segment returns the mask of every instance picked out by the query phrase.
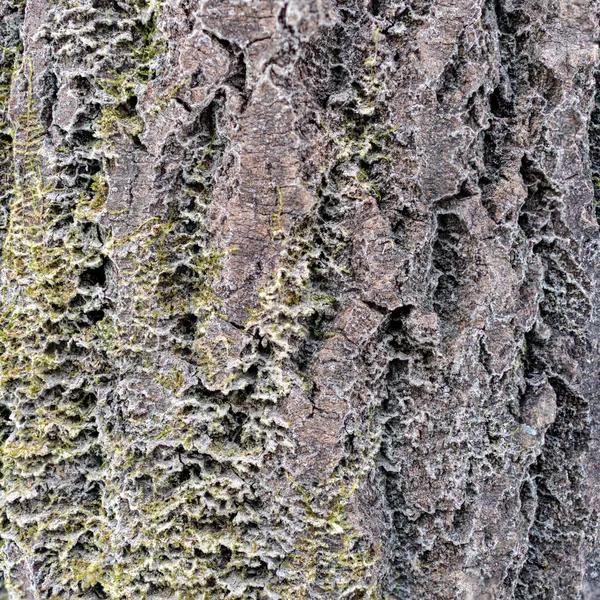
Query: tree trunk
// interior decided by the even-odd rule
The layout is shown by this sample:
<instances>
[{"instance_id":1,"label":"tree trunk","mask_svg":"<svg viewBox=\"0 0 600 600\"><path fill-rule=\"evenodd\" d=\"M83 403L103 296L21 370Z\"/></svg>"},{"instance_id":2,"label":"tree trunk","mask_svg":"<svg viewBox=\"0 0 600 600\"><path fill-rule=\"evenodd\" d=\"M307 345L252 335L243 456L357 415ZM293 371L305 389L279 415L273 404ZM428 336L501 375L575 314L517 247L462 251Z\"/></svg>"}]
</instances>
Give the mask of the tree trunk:
<instances>
[{"instance_id":1,"label":"tree trunk","mask_svg":"<svg viewBox=\"0 0 600 600\"><path fill-rule=\"evenodd\" d=\"M0 184L1 224L0 329L2 565L8 599L402 599L600 599L600 554L595 554L598 501L598 228L594 205L594 177L600 173L600 110L594 112L597 25L596 5L588 0L161 0L0 0Z\"/></svg>"}]
</instances>

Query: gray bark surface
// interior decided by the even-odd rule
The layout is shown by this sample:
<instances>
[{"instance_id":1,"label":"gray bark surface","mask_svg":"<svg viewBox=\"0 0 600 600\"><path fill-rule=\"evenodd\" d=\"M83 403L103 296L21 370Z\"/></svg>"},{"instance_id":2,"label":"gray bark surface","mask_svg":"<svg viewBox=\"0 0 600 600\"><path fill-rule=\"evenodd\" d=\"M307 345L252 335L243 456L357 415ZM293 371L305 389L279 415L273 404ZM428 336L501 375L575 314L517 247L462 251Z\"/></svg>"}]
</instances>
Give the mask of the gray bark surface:
<instances>
[{"instance_id":1,"label":"gray bark surface","mask_svg":"<svg viewBox=\"0 0 600 600\"><path fill-rule=\"evenodd\" d=\"M600 556L596 550L598 501L598 228L595 205L600 199L600 127L597 4L585 0L28 0L0 0L0 365L1 563L9 599L338 599L591 600L600 598Z\"/></svg>"}]
</instances>

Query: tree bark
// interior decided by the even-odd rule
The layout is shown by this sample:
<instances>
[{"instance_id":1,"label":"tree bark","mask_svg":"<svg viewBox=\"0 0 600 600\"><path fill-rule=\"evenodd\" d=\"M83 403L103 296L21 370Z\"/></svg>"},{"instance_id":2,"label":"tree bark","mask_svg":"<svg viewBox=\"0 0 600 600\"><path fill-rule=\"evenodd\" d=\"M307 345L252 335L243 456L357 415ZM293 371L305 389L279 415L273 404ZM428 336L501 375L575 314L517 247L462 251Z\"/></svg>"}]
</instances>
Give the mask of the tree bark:
<instances>
[{"instance_id":1,"label":"tree bark","mask_svg":"<svg viewBox=\"0 0 600 600\"><path fill-rule=\"evenodd\" d=\"M584 0L118 0L0 0L0 187L2 259L0 277L1 550L5 592L10 599L564 599L600 599L600 556L595 549L598 505L598 231L594 182L600 174L600 110L595 110L598 24L596 3Z\"/></svg>"}]
</instances>

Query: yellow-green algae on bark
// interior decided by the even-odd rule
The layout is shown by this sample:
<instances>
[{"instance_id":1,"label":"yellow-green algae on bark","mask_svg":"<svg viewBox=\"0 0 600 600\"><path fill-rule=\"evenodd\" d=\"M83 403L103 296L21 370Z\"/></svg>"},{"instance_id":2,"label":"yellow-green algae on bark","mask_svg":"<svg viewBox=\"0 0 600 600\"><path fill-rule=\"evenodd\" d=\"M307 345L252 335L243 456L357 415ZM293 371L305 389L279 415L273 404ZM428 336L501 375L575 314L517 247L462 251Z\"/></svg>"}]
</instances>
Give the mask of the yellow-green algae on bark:
<instances>
[{"instance_id":1,"label":"yellow-green algae on bark","mask_svg":"<svg viewBox=\"0 0 600 600\"><path fill-rule=\"evenodd\" d=\"M373 593L375 583L362 584L378 552L353 549L355 536L342 515L362 476L348 467L323 483L318 509L294 478L276 465L276 456L290 452L286 421L272 409L296 387L309 391L305 377L292 364L307 331L302 322L336 301L332 296L311 287L311 270L341 270L309 249L318 226L314 217L290 231L283 219L284 195L279 191L279 211L272 220L288 257L267 279L261 300L242 326L233 329L213 288L225 258L239 248L212 246L207 220L213 179L219 174L229 141L222 133L227 103L220 93L183 128L180 172L172 177L177 189L162 188L156 174L140 168L137 175L157 202L145 212L121 200L119 176L131 154L141 157L147 143L173 111L173 98L190 84L191 77L154 91L170 36L162 30L159 4L121 3L108 14L89 3L48 4L48 18L32 12L39 38L25 45L23 59L12 80L14 181L3 261L2 388L11 428L3 445L6 583L14 597L149 597L208 598L308 596L318 579L330 593ZM84 108L78 115L63 98L79 96ZM277 483L268 480L278 468Z\"/></svg>"}]
</instances>

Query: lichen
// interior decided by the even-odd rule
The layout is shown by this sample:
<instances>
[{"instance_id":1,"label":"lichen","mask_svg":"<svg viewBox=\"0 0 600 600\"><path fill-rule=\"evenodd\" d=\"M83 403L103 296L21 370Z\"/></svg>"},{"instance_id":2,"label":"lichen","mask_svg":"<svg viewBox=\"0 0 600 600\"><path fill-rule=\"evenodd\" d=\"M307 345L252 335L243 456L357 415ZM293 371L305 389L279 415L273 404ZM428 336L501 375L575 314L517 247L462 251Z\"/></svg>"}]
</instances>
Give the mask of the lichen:
<instances>
[{"instance_id":1,"label":"lichen","mask_svg":"<svg viewBox=\"0 0 600 600\"><path fill-rule=\"evenodd\" d=\"M27 90L14 125L15 180L7 234L3 250L1 325L0 385L3 404L10 410L11 430L2 445L4 511L10 525L3 536L14 558L5 570L7 586L15 590L22 584L18 573L28 565L52 562L57 579L68 581L69 589L82 591L95 583L80 580L78 565L94 547L93 536L102 529L101 511L95 496L74 483L87 473L97 453L93 408L94 397L89 376L98 360L91 357L82 339L81 329L86 327L85 314L96 306L95 290L82 288L81 279L88 270L97 268L102 261L100 242L87 234L85 222L74 219L59 201L60 193L56 178L44 172L44 129L38 119L33 87L33 63L28 56L14 77L26 83ZM50 484L56 472L64 474L60 485ZM39 475L34 488L30 483L33 472ZM20 521L19 515L27 513L27 521Z\"/></svg>"}]
</instances>

